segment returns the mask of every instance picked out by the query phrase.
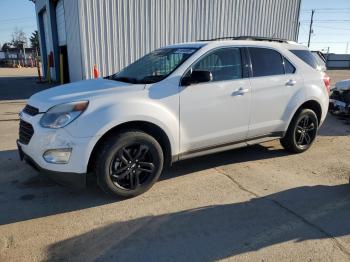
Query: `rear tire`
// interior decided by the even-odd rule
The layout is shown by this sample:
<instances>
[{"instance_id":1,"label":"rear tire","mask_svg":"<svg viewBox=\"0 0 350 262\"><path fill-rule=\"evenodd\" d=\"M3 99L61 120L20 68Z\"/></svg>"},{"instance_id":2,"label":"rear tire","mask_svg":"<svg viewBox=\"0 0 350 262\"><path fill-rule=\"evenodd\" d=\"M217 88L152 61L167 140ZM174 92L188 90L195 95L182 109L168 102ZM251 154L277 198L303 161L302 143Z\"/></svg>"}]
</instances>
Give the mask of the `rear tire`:
<instances>
[{"instance_id":1,"label":"rear tire","mask_svg":"<svg viewBox=\"0 0 350 262\"><path fill-rule=\"evenodd\" d=\"M281 145L288 151L294 153L300 153L304 152L310 148L316 138L318 126L318 119L314 111L310 109L303 109L294 116L290 124L285 136L280 140Z\"/></svg>"},{"instance_id":2,"label":"rear tire","mask_svg":"<svg viewBox=\"0 0 350 262\"><path fill-rule=\"evenodd\" d=\"M151 136L141 131L135 130L127 130L122 133L112 136L105 140L99 148L95 169L98 184L103 191L107 193L123 197L133 197L141 194L150 189L159 178L163 169L164 159L162 149L158 142Z\"/></svg>"}]
</instances>

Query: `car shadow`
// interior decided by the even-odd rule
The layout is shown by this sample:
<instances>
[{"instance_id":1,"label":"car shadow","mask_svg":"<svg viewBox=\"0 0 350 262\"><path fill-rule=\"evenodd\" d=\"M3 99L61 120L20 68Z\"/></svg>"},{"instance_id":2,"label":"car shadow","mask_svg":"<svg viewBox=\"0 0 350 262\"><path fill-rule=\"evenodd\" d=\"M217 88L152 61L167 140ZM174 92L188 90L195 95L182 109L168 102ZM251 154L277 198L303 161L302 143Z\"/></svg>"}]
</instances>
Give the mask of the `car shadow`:
<instances>
[{"instance_id":1,"label":"car shadow","mask_svg":"<svg viewBox=\"0 0 350 262\"><path fill-rule=\"evenodd\" d=\"M250 146L231 150L213 154L203 156L181 161L174 163L172 167L166 168L160 180L168 179L179 176L212 168L238 163L250 162L253 161L266 159L282 157L290 155L291 154L281 148L277 148L268 146L264 144L258 144Z\"/></svg>"},{"instance_id":2,"label":"car shadow","mask_svg":"<svg viewBox=\"0 0 350 262\"><path fill-rule=\"evenodd\" d=\"M86 189L82 189L60 186L53 182L43 174L39 174L29 166L19 161L16 150L0 151L0 204L5 212L0 212L0 225L6 224L68 212L78 210L99 206L123 200L123 199L105 195L94 183L90 184ZM270 147L262 144L199 157L193 159L181 161L166 169L159 180L164 180L185 175L204 170L221 166L258 160L283 157L291 155L280 147ZM338 121L335 117L332 121ZM332 122L328 122L331 127Z\"/></svg>"},{"instance_id":3,"label":"car shadow","mask_svg":"<svg viewBox=\"0 0 350 262\"><path fill-rule=\"evenodd\" d=\"M47 261L141 261L214 261L257 250L290 241L297 242L321 239L331 239L338 250L348 257L350 251L337 241L333 241L335 237L348 236L350 232L350 186L346 184L334 186L306 186L294 188L266 196L253 198L244 202L209 206L172 213L160 215L142 217L126 221L119 221L75 237L58 242L49 246L47 252Z\"/></svg>"},{"instance_id":4,"label":"car shadow","mask_svg":"<svg viewBox=\"0 0 350 262\"><path fill-rule=\"evenodd\" d=\"M96 183L89 183L88 188L82 189L58 185L43 174L41 174L19 160L17 150L0 151L0 167L2 175L0 181L0 204L5 212L0 212L0 225L12 223L62 213L94 207L120 201L124 199L106 195L97 187ZM185 175L195 172L224 165L271 158L281 157L287 155L285 151L257 145L249 148L244 148L201 157L186 161L182 161L171 167L166 169L161 178L163 180Z\"/></svg>"},{"instance_id":5,"label":"car shadow","mask_svg":"<svg viewBox=\"0 0 350 262\"><path fill-rule=\"evenodd\" d=\"M61 186L51 180L44 174L40 174L28 165L20 161L17 150L0 151L0 204L1 208L0 215L0 225L6 224L68 212L102 205L118 201L114 198L106 195L95 185L83 189L64 186Z\"/></svg>"}]
</instances>

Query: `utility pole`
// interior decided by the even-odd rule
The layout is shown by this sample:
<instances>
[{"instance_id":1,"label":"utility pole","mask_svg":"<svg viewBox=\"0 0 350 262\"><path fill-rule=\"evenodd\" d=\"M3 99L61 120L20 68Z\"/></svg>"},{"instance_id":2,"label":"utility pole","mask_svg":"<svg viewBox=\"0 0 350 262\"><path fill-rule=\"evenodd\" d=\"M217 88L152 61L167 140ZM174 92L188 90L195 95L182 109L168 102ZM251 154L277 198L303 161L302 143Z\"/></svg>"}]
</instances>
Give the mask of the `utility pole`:
<instances>
[{"instance_id":1,"label":"utility pole","mask_svg":"<svg viewBox=\"0 0 350 262\"><path fill-rule=\"evenodd\" d=\"M349 44L349 40L346 45L345 54L348 54Z\"/></svg>"},{"instance_id":2,"label":"utility pole","mask_svg":"<svg viewBox=\"0 0 350 262\"><path fill-rule=\"evenodd\" d=\"M314 8L311 13L311 17L309 30L308 43L308 47L310 47L310 45L311 35L313 31L312 29L313 21L313 17L315 12Z\"/></svg>"}]
</instances>

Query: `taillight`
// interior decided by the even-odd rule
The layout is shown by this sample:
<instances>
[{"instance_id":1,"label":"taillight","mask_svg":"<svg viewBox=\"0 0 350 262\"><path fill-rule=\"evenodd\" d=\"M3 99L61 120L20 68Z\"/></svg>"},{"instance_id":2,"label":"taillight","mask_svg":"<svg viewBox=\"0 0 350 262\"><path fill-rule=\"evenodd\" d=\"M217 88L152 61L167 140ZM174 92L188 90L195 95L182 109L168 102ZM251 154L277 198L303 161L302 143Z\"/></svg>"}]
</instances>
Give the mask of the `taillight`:
<instances>
[{"instance_id":1,"label":"taillight","mask_svg":"<svg viewBox=\"0 0 350 262\"><path fill-rule=\"evenodd\" d=\"M328 93L329 95L330 93L330 77L325 73L324 72L323 80Z\"/></svg>"}]
</instances>

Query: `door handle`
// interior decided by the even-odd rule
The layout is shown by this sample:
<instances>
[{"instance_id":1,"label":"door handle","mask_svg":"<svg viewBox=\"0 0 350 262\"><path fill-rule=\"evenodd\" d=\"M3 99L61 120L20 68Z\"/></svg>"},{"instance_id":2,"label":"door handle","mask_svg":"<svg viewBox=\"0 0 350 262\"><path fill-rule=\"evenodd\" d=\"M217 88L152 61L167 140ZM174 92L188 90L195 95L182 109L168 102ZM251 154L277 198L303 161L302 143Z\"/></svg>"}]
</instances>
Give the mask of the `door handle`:
<instances>
[{"instance_id":1,"label":"door handle","mask_svg":"<svg viewBox=\"0 0 350 262\"><path fill-rule=\"evenodd\" d=\"M296 81L291 79L289 80L284 84L287 86L294 86L296 83Z\"/></svg>"},{"instance_id":2,"label":"door handle","mask_svg":"<svg viewBox=\"0 0 350 262\"><path fill-rule=\"evenodd\" d=\"M239 89L235 90L232 94L232 96L244 95L244 94L249 92L249 89L247 88L240 87Z\"/></svg>"}]
</instances>

